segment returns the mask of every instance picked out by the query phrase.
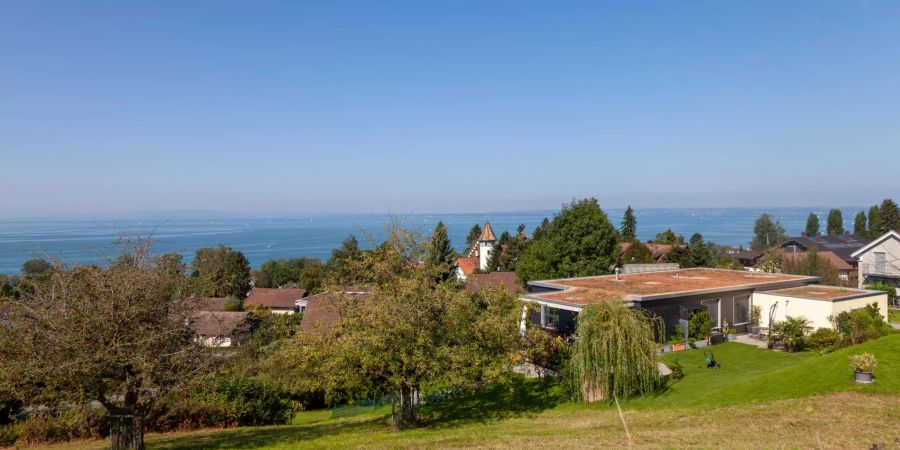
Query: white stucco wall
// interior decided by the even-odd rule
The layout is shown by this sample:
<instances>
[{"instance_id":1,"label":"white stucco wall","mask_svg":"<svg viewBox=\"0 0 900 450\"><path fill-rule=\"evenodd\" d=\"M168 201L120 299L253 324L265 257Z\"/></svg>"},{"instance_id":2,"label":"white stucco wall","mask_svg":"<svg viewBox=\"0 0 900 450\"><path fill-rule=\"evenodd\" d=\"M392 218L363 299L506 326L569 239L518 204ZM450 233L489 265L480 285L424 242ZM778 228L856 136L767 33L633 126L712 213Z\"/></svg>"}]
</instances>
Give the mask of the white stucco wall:
<instances>
[{"instance_id":1,"label":"white stucco wall","mask_svg":"<svg viewBox=\"0 0 900 450\"><path fill-rule=\"evenodd\" d=\"M900 241L891 236L881 243L873 247L859 256L859 287L862 288L864 284L870 282L866 280L866 276L870 274L876 276L878 275L875 269L875 253L884 252L886 261L885 270L886 274L895 277L900 277Z\"/></svg>"},{"instance_id":2,"label":"white stucco wall","mask_svg":"<svg viewBox=\"0 0 900 450\"><path fill-rule=\"evenodd\" d=\"M479 241L479 266L480 270L486 270L487 268L490 255L493 250L493 243L486 241Z\"/></svg>"},{"instance_id":3,"label":"white stucco wall","mask_svg":"<svg viewBox=\"0 0 900 450\"><path fill-rule=\"evenodd\" d=\"M873 294L865 297L834 301L794 297L762 292L753 293L752 305L762 306L760 325L764 327L770 327L769 314L771 306L777 303L773 319L776 322L785 320L786 316L802 316L810 320L814 328L832 328L833 324L827 318L842 312L860 308L877 301L882 315L887 317L887 295L883 293Z\"/></svg>"}]
</instances>

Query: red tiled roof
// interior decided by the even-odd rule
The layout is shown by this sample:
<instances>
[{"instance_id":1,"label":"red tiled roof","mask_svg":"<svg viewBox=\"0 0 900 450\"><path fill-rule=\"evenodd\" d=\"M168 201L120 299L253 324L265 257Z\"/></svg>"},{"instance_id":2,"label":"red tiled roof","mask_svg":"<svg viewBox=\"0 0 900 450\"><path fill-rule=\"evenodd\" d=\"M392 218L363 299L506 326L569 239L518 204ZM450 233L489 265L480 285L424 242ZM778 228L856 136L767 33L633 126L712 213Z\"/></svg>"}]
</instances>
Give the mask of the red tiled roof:
<instances>
[{"instance_id":1,"label":"red tiled roof","mask_svg":"<svg viewBox=\"0 0 900 450\"><path fill-rule=\"evenodd\" d=\"M300 326L301 331L307 332L326 331L340 322L340 314L336 304L344 299L343 295L352 295L358 298L365 298L366 293L353 293L343 293L339 294L327 293L316 294L308 297L306 306Z\"/></svg>"},{"instance_id":2,"label":"red tiled roof","mask_svg":"<svg viewBox=\"0 0 900 450\"><path fill-rule=\"evenodd\" d=\"M212 337L212 336L223 337L232 336L241 326L249 326L250 313L245 312L205 311L198 311L191 318L190 328L198 335Z\"/></svg>"},{"instance_id":3,"label":"red tiled roof","mask_svg":"<svg viewBox=\"0 0 900 450\"><path fill-rule=\"evenodd\" d=\"M194 296L186 300L188 307L197 311L224 311L224 305L227 300L226 298L208 297L202 297Z\"/></svg>"},{"instance_id":4,"label":"red tiled roof","mask_svg":"<svg viewBox=\"0 0 900 450\"><path fill-rule=\"evenodd\" d=\"M672 249L672 245L666 244L647 243L642 245L647 246L651 253L654 262L664 262L666 254ZM620 244L620 250L623 255L631 245L631 242L624 242Z\"/></svg>"},{"instance_id":5,"label":"red tiled roof","mask_svg":"<svg viewBox=\"0 0 900 450\"><path fill-rule=\"evenodd\" d=\"M839 270L846 271L854 270L852 269L854 268L838 255L830 251L818 251L817 254L829 261L829 263ZM804 261L809 252L798 252L784 251L782 254L783 259L792 260Z\"/></svg>"},{"instance_id":6,"label":"red tiled roof","mask_svg":"<svg viewBox=\"0 0 900 450\"><path fill-rule=\"evenodd\" d=\"M270 308L289 309L293 309L296 305L295 301L304 298L307 294L306 289L289 289L267 288L253 288L245 301L245 305L255 304Z\"/></svg>"},{"instance_id":7,"label":"red tiled roof","mask_svg":"<svg viewBox=\"0 0 900 450\"><path fill-rule=\"evenodd\" d=\"M475 273L475 272L479 267L480 261L479 257L468 257L464 258L458 258L457 263L458 267L460 268L464 275L469 276Z\"/></svg>"},{"instance_id":8,"label":"red tiled roof","mask_svg":"<svg viewBox=\"0 0 900 450\"><path fill-rule=\"evenodd\" d=\"M515 272L494 272L483 274L473 274L467 277L466 284L467 289L472 290L480 290L486 287L504 286L505 290L511 295L515 295L519 290L519 285L516 279Z\"/></svg>"},{"instance_id":9,"label":"red tiled roof","mask_svg":"<svg viewBox=\"0 0 900 450\"><path fill-rule=\"evenodd\" d=\"M496 241L496 237L489 222L486 223L480 236L478 239L480 241Z\"/></svg>"}]
</instances>

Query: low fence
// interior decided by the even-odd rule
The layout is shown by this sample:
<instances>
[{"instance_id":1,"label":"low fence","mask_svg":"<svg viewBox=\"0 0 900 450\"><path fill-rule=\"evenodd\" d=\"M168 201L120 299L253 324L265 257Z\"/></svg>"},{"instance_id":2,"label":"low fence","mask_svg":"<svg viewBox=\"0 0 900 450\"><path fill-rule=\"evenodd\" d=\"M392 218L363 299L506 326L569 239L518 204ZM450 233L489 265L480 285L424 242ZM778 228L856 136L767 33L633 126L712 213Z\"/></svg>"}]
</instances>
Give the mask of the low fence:
<instances>
[{"instance_id":1,"label":"low fence","mask_svg":"<svg viewBox=\"0 0 900 450\"><path fill-rule=\"evenodd\" d=\"M385 396L354 402L341 405L333 405L332 407L331 418L351 417L373 411L383 406L392 404L393 400L393 396Z\"/></svg>"}]
</instances>

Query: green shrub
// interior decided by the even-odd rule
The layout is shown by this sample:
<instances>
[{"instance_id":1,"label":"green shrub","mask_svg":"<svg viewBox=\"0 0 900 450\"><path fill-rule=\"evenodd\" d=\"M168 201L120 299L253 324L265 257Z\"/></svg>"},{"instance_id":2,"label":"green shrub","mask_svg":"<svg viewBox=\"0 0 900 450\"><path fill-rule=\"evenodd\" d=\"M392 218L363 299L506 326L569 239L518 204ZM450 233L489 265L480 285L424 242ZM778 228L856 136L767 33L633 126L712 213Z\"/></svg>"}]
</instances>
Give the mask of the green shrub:
<instances>
[{"instance_id":1,"label":"green shrub","mask_svg":"<svg viewBox=\"0 0 900 450\"><path fill-rule=\"evenodd\" d=\"M708 311L706 309L702 310L693 311L690 315L688 323L688 329L689 337L698 340L706 340L711 333L713 328L713 323Z\"/></svg>"},{"instance_id":2,"label":"green shrub","mask_svg":"<svg viewBox=\"0 0 900 450\"><path fill-rule=\"evenodd\" d=\"M241 376L220 375L210 379L205 379L169 396L147 421L148 428L153 431L164 431L211 427L254 426L259 425L284 424L289 422L298 408L293 402L282 397L278 391L252 378Z\"/></svg>"},{"instance_id":3,"label":"green shrub","mask_svg":"<svg viewBox=\"0 0 900 450\"><path fill-rule=\"evenodd\" d=\"M806 345L806 337L812 329L811 322L803 316L786 316L786 320L781 322L777 322L772 325L770 335L770 339L780 340L783 344L786 351L791 352L799 351L804 349Z\"/></svg>"},{"instance_id":4,"label":"green shrub","mask_svg":"<svg viewBox=\"0 0 900 450\"><path fill-rule=\"evenodd\" d=\"M865 286L868 289L875 290L879 290L884 292L888 294L888 302L892 304L896 302L897 296L896 288L888 284L883 281L879 281L873 284Z\"/></svg>"},{"instance_id":5,"label":"green shrub","mask_svg":"<svg viewBox=\"0 0 900 450\"><path fill-rule=\"evenodd\" d=\"M876 339L887 334L891 331L891 327L885 322L885 318L881 314L876 302L872 304L855 310L842 312L832 319L836 329L841 334L843 345L855 345L869 340Z\"/></svg>"},{"instance_id":6,"label":"green shrub","mask_svg":"<svg viewBox=\"0 0 900 450\"><path fill-rule=\"evenodd\" d=\"M109 421L107 412L103 408L87 406L86 407L61 410L39 410L33 413L24 421L0 427L0 445L27 445L51 442L67 441L77 439L99 439L109 435Z\"/></svg>"},{"instance_id":7,"label":"green shrub","mask_svg":"<svg viewBox=\"0 0 900 450\"><path fill-rule=\"evenodd\" d=\"M828 353L838 349L841 347L841 334L834 330L829 328L819 328L805 339L806 345L809 350L821 354Z\"/></svg>"},{"instance_id":8,"label":"green shrub","mask_svg":"<svg viewBox=\"0 0 900 450\"><path fill-rule=\"evenodd\" d=\"M671 372L670 378L673 380L679 380L684 377L683 368L679 361L675 361L670 367L672 374Z\"/></svg>"},{"instance_id":9,"label":"green shrub","mask_svg":"<svg viewBox=\"0 0 900 450\"><path fill-rule=\"evenodd\" d=\"M223 311L243 311L243 301L237 298L232 297L228 297L223 304Z\"/></svg>"}]
</instances>

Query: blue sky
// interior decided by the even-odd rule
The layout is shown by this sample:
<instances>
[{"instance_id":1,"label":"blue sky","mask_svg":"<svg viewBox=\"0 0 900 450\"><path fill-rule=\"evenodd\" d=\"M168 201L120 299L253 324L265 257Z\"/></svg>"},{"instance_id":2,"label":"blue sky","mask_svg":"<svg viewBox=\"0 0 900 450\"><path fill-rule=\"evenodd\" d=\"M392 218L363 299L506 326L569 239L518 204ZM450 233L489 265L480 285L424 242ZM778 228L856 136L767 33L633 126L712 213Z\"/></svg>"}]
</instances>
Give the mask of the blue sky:
<instances>
[{"instance_id":1,"label":"blue sky","mask_svg":"<svg viewBox=\"0 0 900 450\"><path fill-rule=\"evenodd\" d=\"M745 1L582 2L480 1L476 2L316 1L178 1L140 2L3 1L0 12L0 217L197 209L268 213L343 212L472 212L554 208L573 197L595 196L607 206L761 206L873 204L900 191L900 2Z\"/></svg>"}]
</instances>

